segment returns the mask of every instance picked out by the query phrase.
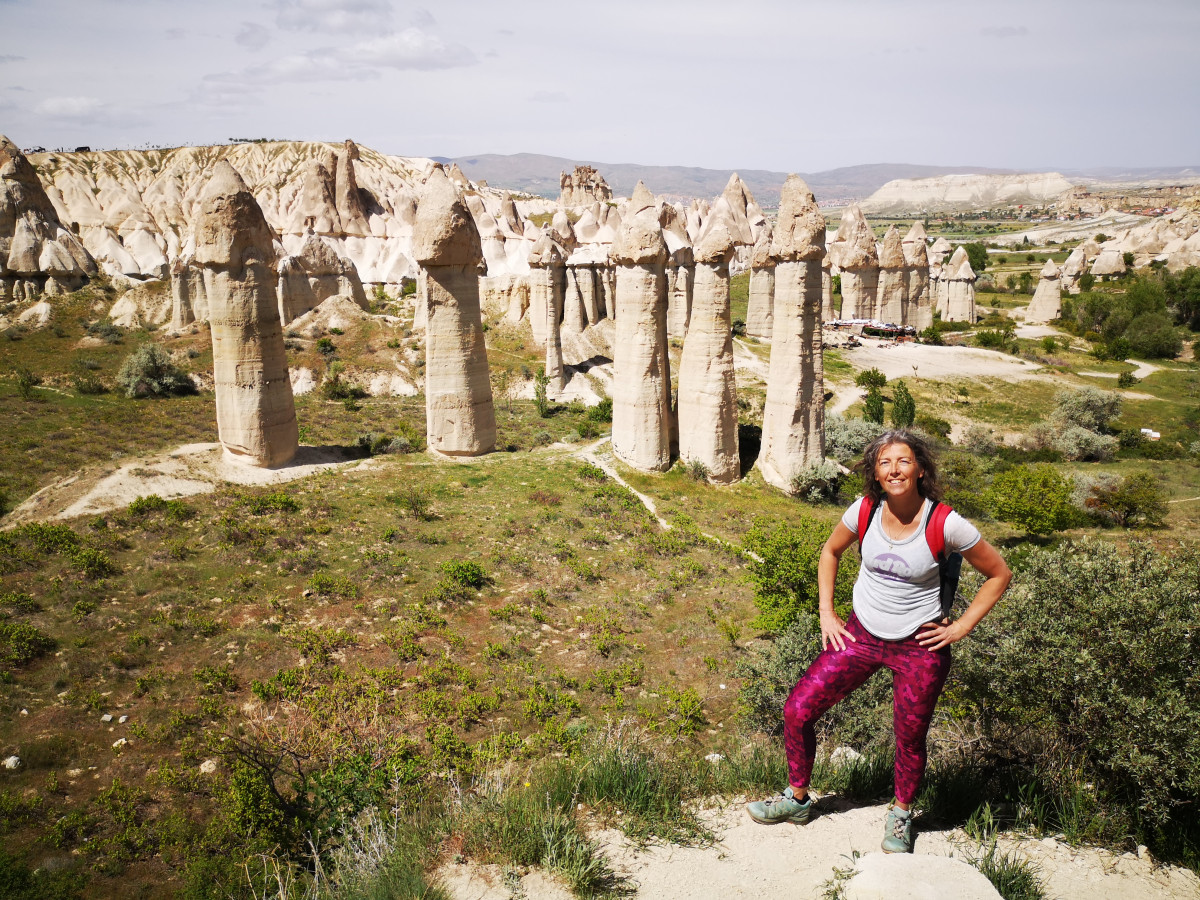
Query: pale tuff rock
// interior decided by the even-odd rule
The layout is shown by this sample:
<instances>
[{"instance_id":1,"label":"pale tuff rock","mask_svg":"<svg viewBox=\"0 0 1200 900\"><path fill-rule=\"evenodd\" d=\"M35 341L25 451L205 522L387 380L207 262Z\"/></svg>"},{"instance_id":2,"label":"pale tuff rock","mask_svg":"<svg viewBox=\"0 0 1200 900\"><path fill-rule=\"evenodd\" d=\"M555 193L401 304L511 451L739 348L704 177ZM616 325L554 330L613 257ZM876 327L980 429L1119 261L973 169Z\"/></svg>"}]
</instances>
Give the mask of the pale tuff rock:
<instances>
[{"instance_id":1,"label":"pale tuff rock","mask_svg":"<svg viewBox=\"0 0 1200 900\"><path fill-rule=\"evenodd\" d=\"M308 229L318 234L331 235L343 233L335 198L337 157L331 151L324 160L313 158L304 163L301 176L301 191L292 216L283 230L293 233L304 233Z\"/></svg>"},{"instance_id":2,"label":"pale tuff rock","mask_svg":"<svg viewBox=\"0 0 1200 900\"><path fill-rule=\"evenodd\" d=\"M570 252L579 244L572 223L564 210L560 208L555 212L551 222L551 229L557 242Z\"/></svg>"},{"instance_id":3,"label":"pale tuff rock","mask_svg":"<svg viewBox=\"0 0 1200 900\"><path fill-rule=\"evenodd\" d=\"M926 233L922 223L916 221L902 241L906 269L907 287L907 306L904 320L902 324L910 326L922 331L932 325L932 298L930 288L930 271Z\"/></svg>"},{"instance_id":4,"label":"pale tuff rock","mask_svg":"<svg viewBox=\"0 0 1200 900\"><path fill-rule=\"evenodd\" d=\"M586 244L596 242L600 229L598 217L598 207L586 209L574 226L574 231L577 238L581 243Z\"/></svg>"},{"instance_id":5,"label":"pale tuff rock","mask_svg":"<svg viewBox=\"0 0 1200 900\"><path fill-rule=\"evenodd\" d=\"M774 260L770 254L773 232L768 224L763 229L754 245L750 259L750 274L746 328L746 334L766 339L771 336L773 325Z\"/></svg>"},{"instance_id":6,"label":"pale tuff rock","mask_svg":"<svg viewBox=\"0 0 1200 900\"><path fill-rule=\"evenodd\" d=\"M1026 323L1044 323L1057 319L1061 311L1060 270L1053 261L1048 259L1040 274L1040 278L1034 294L1025 314Z\"/></svg>"},{"instance_id":7,"label":"pale tuff rock","mask_svg":"<svg viewBox=\"0 0 1200 900\"><path fill-rule=\"evenodd\" d=\"M1081 250L1087 261L1090 262L1098 257L1101 252L1101 247L1094 239L1090 238L1079 245L1076 249Z\"/></svg>"},{"instance_id":8,"label":"pale tuff rock","mask_svg":"<svg viewBox=\"0 0 1200 900\"><path fill-rule=\"evenodd\" d=\"M842 895L848 900L891 900L896 897L915 898L954 898L958 900L1000 900L1001 895L985 875L965 861L947 856L900 854L870 852L855 860L853 873L842 889Z\"/></svg>"},{"instance_id":9,"label":"pale tuff rock","mask_svg":"<svg viewBox=\"0 0 1200 900\"><path fill-rule=\"evenodd\" d=\"M945 258L954 248L944 236L939 236L927 252L928 259L931 266L941 266Z\"/></svg>"},{"instance_id":10,"label":"pale tuff rock","mask_svg":"<svg viewBox=\"0 0 1200 900\"><path fill-rule=\"evenodd\" d=\"M852 203L844 212L838 231L838 239L830 249L834 264L842 270L842 319L872 319L878 316L878 289L879 267L874 233L857 205Z\"/></svg>"},{"instance_id":11,"label":"pale tuff rock","mask_svg":"<svg viewBox=\"0 0 1200 900\"><path fill-rule=\"evenodd\" d=\"M440 167L433 168L420 197L413 237L413 255L426 276L426 372L427 438L430 450L451 455L477 455L494 450L496 435L495 417L481 317L479 291L479 266L483 256L478 230L468 210L459 198L452 181Z\"/></svg>"},{"instance_id":12,"label":"pale tuff rock","mask_svg":"<svg viewBox=\"0 0 1200 900\"><path fill-rule=\"evenodd\" d=\"M827 256L822 262L822 295L821 312L822 322L835 320L839 316L833 305L832 276L832 266Z\"/></svg>"},{"instance_id":13,"label":"pale tuff rock","mask_svg":"<svg viewBox=\"0 0 1200 900\"><path fill-rule=\"evenodd\" d=\"M824 458L824 398L821 327L822 271L825 237L824 221L811 192L801 178L790 174L782 190L778 222L772 247L776 264L772 344L763 422L762 445L757 464L768 483L790 492L793 478L804 468Z\"/></svg>"},{"instance_id":14,"label":"pale tuff rock","mask_svg":"<svg viewBox=\"0 0 1200 900\"><path fill-rule=\"evenodd\" d=\"M0 298L21 301L30 300L41 294L52 296L70 292L81 287L88 276L98 272L95 262L78 238L61 224L58 214L32 166L20 150L6 137L0 134Z\"/></svg>"},{"instance_id":15,"label":"pale tuff rock","mask_svg":"<svg viewBox=\"0 0 1200 900\"><path fill-rule=\"evenodd\" d=\"M584 206L596 202L604 202L612 200L612 192L602 175L591 166L581 165L576 167L572 173L560 172L560 192L559 205L566 207Z\"/></svg>"},{"instance_id":16,"label":"pale tuff rock","mask_svg":"<svg viewBox=\"0 0 1200 900\"><path fill-rule=\"evenodd\" d=\"M311 233L307 237L298 255L284 257L279 263L278 304L281 323L286 325L332 296L345 295L365 309L367 305L366 295L353 263L348 259L339 257L333 247L321 237Z\"/></svg>"},{"instance_id":17,"label":"pale tuff rock","mask_svg":"<svg viewBox=\"0 0 1200 900\"><path fill-rule=\"evenodd\" d=\"M759 234L767 222L749 189L736 172L731 175L721 196L729 206L731 231L735 245L750 247L754 245Z\"/></svg>"},{"instance_id":18,"label":"pale tuff rock","mask_svg":"<svg viewBox=\"0 0 1200 900\"><path fill-rule=\"evenodd\" d=\"M664 204L660 210L659 222L668 253L667 283L668 305L668 337L682 338L686 335L692 307L695 273L693 262L693 250L686 229L686 212L680 207Z\"/></svg>"},{"instance_id":19,"label":"pale tuff rock","mask_svg":"<svg viewBox=\"0 0 1200 900\"><path fill-rule=\"evenodd\" d=\"M217 165L202 196L196 228L195 264L202 267L212 336L218 431L227 459L268 468L291 461L298 447L298 430L276 297L273 235L256 200L233 167L223 161Z\"/></svg>"},{"instance_id":20,"label":"pale tuff rock","mask_svg":"<svg viewBox=\"0 0 1200 900\"><path fill-rule=\"evenodd\" d=\"M529 319L534 341L542 345L547 344L549 313L551 309L555 310L553 318L557 329L562 310L565 281L565 266L566 252L554 240L550 231L544 231L534 244L529 255L530 275Z\"/></svg>"},{"instance_id":21,"label":"pale tuff rock","mask_svg":"<svg viewBox=\"0 0 1200 900\"><path fill-rule=\"evenodd\" d=\"M1066 289L1070 294L1076 294L1080 292L1078 280L1087 270L1087 258L1083 246L1079 245L1071 252L1063 264L1060 277L1061 287Z\"/></svg>"},{"instance_id":22,"label":"pale tuff rock","mask_svg":"<svg viewBox=\"0 0 1200 900\"><path fill-rule=\"evenodd\" d=\"M694 291L691 318L680 361L678 400L679 456L686 462L698 462L704 465L711 480L718 483L737 481L740 475L734 366L730 315L729 264L734 255L733 218L723 197L714 209L694 249L696 286Z\"/></svg>"},{"instance_id":23,"label":"pale tuff rock","mask_svg":"<svg viewBox=\"0 0 1200 900\"><path fill-rule=\"evenodd\" d=\"M616 338L614 350L613 414L612 443L615 454L624 462L642 471L665 471L671 464L673 428L666 314L666 283L665 268L667 249L653 196L640 181L635 189L612 252L616 269Z\"/></svg>"},{"instance_id":24,"label":"pale tuff rock","mask_svg":"<svg viewBox=\"0 0 1200 900\"><path fill-rule=\"evenodd\" d=\"M171 313L170 330L177 332L196 321L209 321L209 306L205 289L203 270L191 264L193 260L189 257L177 259L172 267L170 280L171 288Z\"/></svg>"},{"instance_id":25,"label":"pale tuff rock","mask_svg":"<svg viewBox=\"0 0 1200 900\"><path fill-rule=\"evenodd\" d=\"M457 162L453 162L448 169L444 170L452 183L459 189L464 189L472 187L470 181L462 171Z\"/></svg>"},{"instance_id":26,"label":"pale tuff rock","mask_svg":"<svg viewBox=\"0 0 1200 900\"><path fill-rule=\"evenodd\" d=\"M964 247L959 246L950 259L942 268L939 281L940 296L939 307L943 320L974 323L976 319L974 283L977 277L970 265L968 256Z\"/></svg>"},{"instance_id":27,"label":"pale tuff rock","mask_svg":"<svg viewBox=\"0 0 1200 900\"><path fill-rule=\"evenodd\" d=\"M876 317L884 322L898 325L905 324L908 301L908 275L902 241L899 233L893 224L885 235L879 255L880 269L878 279Z\"/></svg>"},{"instance_id":28,"label":"pale tuff rock","mask_svg":"<svg viewBox=\"0 0 1200 900\"><path fill-rule=\"evenodd\" d=\"M955 174L916 179L899 179L886 183L862 203L863 208L875 214L905 214L923 212L940 212L991 209L1001 206L1015 206L1019 204L1044 204L1074 190L1074 186L1058 173L995 175Z\"/></svg>"},{"instance_id":29,"label":"pale tuff rock","mask_svg":"<svg viewBox=\"0 0 1200 900\"><path fill-rule=\"evenodd\" d=\"M499 212L496 218L501 231L509 238L524 238L524 226L511 194L505 192L501 200Z\"/></svg>"},{"instance_id":30,"label":"pale tuff rock","mask_svg":"<svg viewBox=\"0 0 1200 900\"><path fill-rule=\"evenodd\" d=\"M1105 249L1097 256L1090 269L1092 275L1099 276L1122 275L1126 270L1122 252L1114 249Z\"/></svg>"}]
</instances>

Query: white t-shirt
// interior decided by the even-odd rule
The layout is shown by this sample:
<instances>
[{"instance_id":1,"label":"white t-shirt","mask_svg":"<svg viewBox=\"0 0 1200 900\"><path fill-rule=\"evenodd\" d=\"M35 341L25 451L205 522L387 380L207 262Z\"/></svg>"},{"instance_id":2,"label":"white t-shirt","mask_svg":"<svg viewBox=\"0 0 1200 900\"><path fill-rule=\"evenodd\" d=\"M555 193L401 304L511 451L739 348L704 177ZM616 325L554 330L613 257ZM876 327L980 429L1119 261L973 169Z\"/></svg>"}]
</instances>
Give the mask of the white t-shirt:
<instances>
[{"instance_id":1,"label":"white t-shirt","mask_svg":"<svg viewBox=\"0 0 1200 900\"><path fill-rule=\"evenodd\" d=\"M861 546L862 562L853 592L853 607L859 621L868 632L882 639L897 640L913 635L924 623L941 619L938 566L925 538L925 529L934 504L926 499L920 514L921 526L910 536L898 541L889 539L882 530L882 509L876 510ZM981 538L980 532L957 512L950 512L944 523L946 552L961 552L974 546ZM843 524L857 535L861 498L849 506L842 519Z\"/></svg>"}]
</instances>

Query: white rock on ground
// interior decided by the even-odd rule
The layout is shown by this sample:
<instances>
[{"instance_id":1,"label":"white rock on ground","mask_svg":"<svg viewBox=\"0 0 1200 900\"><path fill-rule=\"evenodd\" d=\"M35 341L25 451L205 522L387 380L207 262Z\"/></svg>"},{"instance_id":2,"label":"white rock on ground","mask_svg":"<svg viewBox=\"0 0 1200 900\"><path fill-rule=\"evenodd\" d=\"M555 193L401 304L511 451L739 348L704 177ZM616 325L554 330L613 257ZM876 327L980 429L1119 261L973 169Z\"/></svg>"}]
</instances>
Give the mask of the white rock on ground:
<instances>
[{"instance_id":1,"label":"white rock on ground","mask_svg":"<svg viewBox=\"0 0 1200 900\"><path fill-rule=\"evenodd\" d=\"M888 854L877 852L865 854L856 861L854 873L845 885L843 896L847 900L951 900L1000 900L1001 896L986 876L966 862L956 858L906 854Z\"/></svg>"}]
</instances>

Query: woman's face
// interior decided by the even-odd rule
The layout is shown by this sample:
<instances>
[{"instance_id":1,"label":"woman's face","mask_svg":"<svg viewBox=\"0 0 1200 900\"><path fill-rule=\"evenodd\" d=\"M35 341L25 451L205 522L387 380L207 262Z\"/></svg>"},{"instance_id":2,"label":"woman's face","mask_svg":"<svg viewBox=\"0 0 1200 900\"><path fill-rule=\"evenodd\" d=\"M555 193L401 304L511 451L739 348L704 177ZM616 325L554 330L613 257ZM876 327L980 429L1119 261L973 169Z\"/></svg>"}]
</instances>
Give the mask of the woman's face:
<instances>
[{"instance_id":1,"label":"woman's face","mask_svg":"<svg viewBox=\"0 0 1200 900\"><path fill-rule=\"evenodd\" d=\"M919 493L918 484L923 472L911 448L907 444L898 442L883 446L875 463L875 476L885 495L899 499L913 493Z\"/></svg>"}]
</instances>

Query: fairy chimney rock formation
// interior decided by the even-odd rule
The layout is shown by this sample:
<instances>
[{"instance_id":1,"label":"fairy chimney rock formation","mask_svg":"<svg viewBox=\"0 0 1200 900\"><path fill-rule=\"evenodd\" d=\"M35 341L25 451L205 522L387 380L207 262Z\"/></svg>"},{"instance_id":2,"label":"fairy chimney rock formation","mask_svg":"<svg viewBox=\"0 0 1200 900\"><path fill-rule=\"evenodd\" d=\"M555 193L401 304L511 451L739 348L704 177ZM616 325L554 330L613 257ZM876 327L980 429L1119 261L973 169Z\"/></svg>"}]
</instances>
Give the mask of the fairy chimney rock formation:
<instances>
[{"instance_id":1,"label":"fairy chimney rock formation","mask_svg":"<svg viewBox=\"0 0 1200 900\"><path fill-rule=\"evenodd\" d=\"M1048 259L1040 273L1040 279L1025 315L1026 321L1030 323L1046 323L1058 318L1061 310L1060 269L1052 260Z\"/></svg>"},{"instance_id":2,"label":"fairy chimney rock formation","mask_svg":"<svg viewBox=\"0 0 1200 900\"><path fill-rule=\"evenodd\" d=\"M612 200L612 191L602 175L593 167L586 165L579 165L570 173L560 172L560 194L559 205L566 207L584 206L597 202L605 203Z\"/></svg>"},{"instance_id":3,"label":"fairy chimney rock formation","mask_svg":"<svg viewBox=\"0 0 1200 900\"><path fill-rule=\"evenodd\" d=\"M873 319L877 317L877 295L879 267L874 233L857 204L851 204L844 212L838 230L833 263L842 270L842 319Z\"/></svg>"},{"instance_id":4,"label":"fairy chimney rock formation","mask_svg":"<svg viewBox=\"0 0 1200 900\"><path fill-rule=\"evenodd\" d=\"M435 166L421 191L413 235L412 252L426 279L426 382L427 438L430 449L444 454L462 456L480 455L495 449L496 425L479 301L479 276L483 255L480 236L470 212L460 198L450 178L440 166Z\"/></svg>"},{"instance_id":5,"label":"fairy chimney rock formation","mask_svg":"<svg viewBox=\"0 0 1200 900\"><path fill-rule=\"evenodd\" d=\"M751 252L746 331L749 335L762 338L771 338L773 325L773 304L775 272L775 261L770 253L773 236L773 231L768 224L761 232Z\"/></svg>"},{"instance_id":6,"label":"fairy chimney rock formation","mask_svg":"<svg viewBox=\"0 0 1200 900\"><path fill-rule=\"evenodd\" d=\"M776 262L773 334L762 431L762 444L757 464L767 482L790 493L794 477L807 466L820 462L824 455L824 400L821 321L822 285L822 261L825 254L825 222L811 191L799 176L791 174L783 186L771 253Z\"/></svg>"},{"instance_id":7,"label":"fairy chimney rock formation","mask_svg":"<svg viewBox=\"0 0 1200 900\"><path fill-rule=\"evenodd\" d=\"M930 281L927 237L922 223L916 222L902 241L906 268L907 288L907 305L903 324L914 327L920 332L932 325L932 303L930 291Z\"/></svg>"},{"instance_id":8,"label":"fairy chimney rock formation","mask_svg":"<svg viewBox=\"0 0 1200 900\"><path fill-rule=\"evenodd\" d=\"M908 298L908 280L902 240L898 231L893 224L885 234L879 254L879 273L878 280L876 317L886 323L898 325L906 324L904 321Z\"/></svg>"},{"instance_id":9,"label":"fairy chimney rock formation","mask_svg":"<svg viewBox=\"0 0 1200 900\"><path fill-rule=\"evenodd\" d=\"M293 458L298 446L298 429L281 325L277 308L274 236L253 194L233 167L224 159L217 164L201 196L195 235L194 263L203 268L212 339L218 432L227 459L260 467L282 466Z\"/></svg>"},{"instance_id":10,"label":"fairy chimney rock formation","mask_svg":"<svg viewBox=\"0 0 1200 900\"><path fill-rule=\"evenodd\" d=\"M964 247L960 245L954 252L950 259L942 268L940 276L944 300L942 316L946 321L967 322L974 323L976 317L974 284L976 280L976 275L971 267L967 253Z\"/></svg>"},{"instance_id":11,"label":"fairy chimney rock formation","mask_svg":"<svg viewBox=\"0 0 1200 900\"><path fill-rule=\"evenodd\" d=\"M563 312L565 265L565 253L546 230L536 241L529 255L530 275L530 322L535 340L546 345L545 374L550 380L550 386L556 393L566 385L560 331Z\"/></svg>"},{"instance_id":12,"label":"fairy chimney rock formation","mask_svg":"<svg viewBox=\"0 0 1200 900\"><path fill-rule=\"evenodd\" d=\"M1078 283L1079 279L1087 270L1088 261L1084 247L1080 245L1069 254L1062 267L1060 277L1061 287L1066 289L1070 294L1077 294L1081 290Z\"/></svg>"},{"instance_id":13,"label":"fairy chimney rock formation","mask_svg":"<svg viewBox=\"0 0 1200 900\"><path fill-rule=\"evenodd\" d=\"M614 358L612 445L619 459L642 471L664 471L670 467L673 431L666 312L666 275L667 245L661 230L657 206L653 196L640 181L635 189L611 252L616 269L616 332Z\"/></svg>"},{"instance_id":14,"label":"fairy chimney rock formation","mask_svg":"<svg viewBox=\"0 0 1200 900\"><path fill-rule=\"evenodd\" d=\"M77 237L63 225L35 170L18 147L0 134L0 302L30 300L41 294L54 295L68 293L81 287L88 275L96 274L98 270L92 257Z\"/></svg>"},{"instance_id":15,"label":"fairy chimney rock formation","mask_svg":"<svg viewBox=\"0 0 1200 900\"><path fill-rule=\"evenodd\" d=\"M735 225L727 203L723 198L717 202L694 249L695 279L691 316L680 362L677 416L679 433L679 457L686 462L703 464L711 481L729 484L740 477L737 425L737 412L730 312L729 265L735 251L733 232Z\"/></svg>"},{"instance_id":16,"label":"fairy chimney rock formation","mask_svg":"<svg viewBox=\"0 0 1200 900\"><path fill-rule=\"evenodd\" d=\"M660 225L668 253L667 270L667 287L668 303L667 312L668 336L672 338L683 338L686 334L691 313L695 272L693 250L686 228L686 211L665 203L660 210Z\"/></svg>"}]
</instances>

